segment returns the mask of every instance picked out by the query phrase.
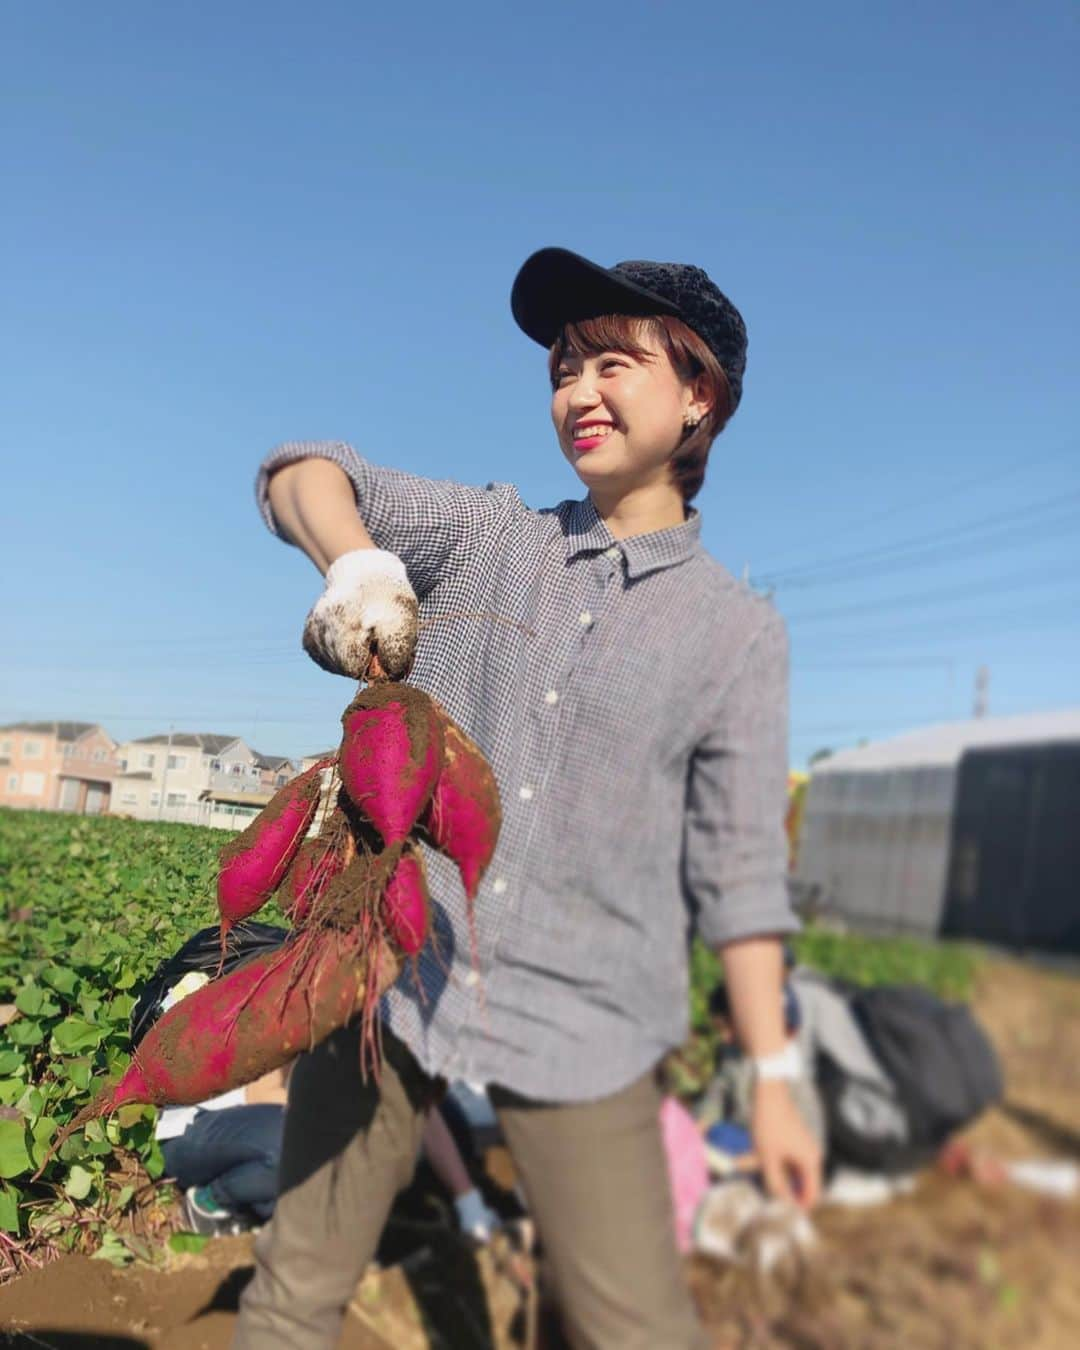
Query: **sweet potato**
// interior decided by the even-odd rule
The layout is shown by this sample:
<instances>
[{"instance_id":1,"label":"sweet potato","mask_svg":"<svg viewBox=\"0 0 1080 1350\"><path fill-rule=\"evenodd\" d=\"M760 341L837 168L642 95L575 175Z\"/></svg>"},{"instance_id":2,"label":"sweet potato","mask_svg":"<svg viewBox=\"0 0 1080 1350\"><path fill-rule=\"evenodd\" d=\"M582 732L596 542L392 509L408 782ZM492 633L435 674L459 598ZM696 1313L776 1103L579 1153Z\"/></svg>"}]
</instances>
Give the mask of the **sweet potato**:
<instances>
[{"instance_id":1,"label":"sweet potato","mask_svg":"<svg viewBox=\"0 0 1080 1350\"><path fill-rule=\"evenodd\" d=\"M282 880L310 825L318 805L322 770L334 762L328 759L320 762L282 787L267 806L238 837L232 840L221 850L217 892L223 940L232 925L256 913L270 898Z\"/></svg>"},{"instance_id":2,"label":"sweet potato","mask_svg":"<svg viewBox=\"0 0 1080 1350\"><path fill-rule=\"evenodd\" d=\"M304 923L332 881L342 872L355 854L355 846L347 819L339 809L335 811L321 834L303 841L290 867L282 891L281 901L283 910L295 926Z\"/></svg>"},{"instance_id":3,"label":"sweet potato","mask_svg":"<svg viewBox=\"0 0 1080 1350\"><path fill-rule=\"evenodd\" d=\"M366 950L365 934L358 926L349 933L328 929L296 935L282 947L263 953L184 998L162 1015L141 1041L126 1072L114 1086L104 1090L70 1122L56 1142L57 1147L71 1131L126 1104L191 1105L243 1085L286 1063L300 1051L312 1048L363 1008L369 987L385 988L396 972L396 963L383 946Z\"/></svg>"},{"instance_id":4,"label":"sweet potato","mask_svg":"<svg viewBox=\"0 0 1080 1350\"><path fill-rule=\"evenodd\" d=\"M430 899L422 857L415 847L407 846L384 889L381 899L382 918L392 940L405 955L412 957L418 955L428 937L430 925Z\"/></svg>"},{"instance_id":5,"label":"sweet potato","mask_svg":"<svg viewBox=\"0 0 1080 1350\"><path fill-rule=\"evenodd\" d=\"M411 685L380 682L367 686L349 706L342 718L344 733L337 764L345 792L357 810L375 826L387 846L404 842L428 803L443 763L443 719L431 697Z\"/></svg>"},{"instance_id":6,"label":"sweet potato","mask_svg":"<svg viewBox=\"0 0 1080 1350\"><path fill-rule=\"evenodd\" d=\"M475 899L480 882L494 854L501 825L501 805L494 775L480 748L439 708L444 725L444 749L443 764L430 801L421 819L422 828L436 848L457 864L467 896Z\"/></svg>"}]
</instances>

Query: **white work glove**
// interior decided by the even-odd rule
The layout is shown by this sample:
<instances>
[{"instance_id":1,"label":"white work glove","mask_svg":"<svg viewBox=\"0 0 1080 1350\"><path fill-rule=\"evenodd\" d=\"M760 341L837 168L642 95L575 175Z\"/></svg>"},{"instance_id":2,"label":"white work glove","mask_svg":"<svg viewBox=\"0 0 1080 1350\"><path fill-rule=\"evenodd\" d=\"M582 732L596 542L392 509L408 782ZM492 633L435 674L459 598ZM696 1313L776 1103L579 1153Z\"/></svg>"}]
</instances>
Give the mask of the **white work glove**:
<instances>
[{"instance_id":1,"label":"white work glove","mask_svg":"<svg viewBox=\"0 0 1080 1350\"><path fill-rule=\"evenodd\" d=\"M314 660L328 671L358 680L364 679L374 650L386 674L394 679L405 677L412 665L418 634L418 604L402 560L394 554L380 549L366 548L347 552L330 565L325 578L325 590L308 615L304 628L303 647Z\"/></svg>"}]
</instances>

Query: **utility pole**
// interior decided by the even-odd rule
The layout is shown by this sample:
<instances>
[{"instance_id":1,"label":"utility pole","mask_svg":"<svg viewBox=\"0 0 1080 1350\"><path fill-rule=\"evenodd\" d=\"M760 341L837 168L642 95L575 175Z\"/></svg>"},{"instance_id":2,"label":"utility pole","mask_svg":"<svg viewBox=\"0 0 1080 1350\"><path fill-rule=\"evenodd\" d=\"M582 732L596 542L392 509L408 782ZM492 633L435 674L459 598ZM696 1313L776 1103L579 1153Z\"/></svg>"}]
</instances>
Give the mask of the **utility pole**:
<instances>
[{"instance_id":1,"label":"utility pole","mask_svg":"<svg viewBox=\"0 0 1080 1350\"><path fill-rule=\"evenodd\" d=\"M159 799L158 820L162 820L166 796L166 789L169 759L171 754L174 730L174 725L170 723L168 739L168 747L164 763Z\"/></svg>"},{"instance_id":2,"label":"utility pole","mask_svg":"<svg viewBox=\"0 0 1080 1350\"><path fill-rule=\"evenodd\" d=\"M988 667L984 665L979 667L976 673L975 682L973 716L977 719L985 717L988 710L988 697L990 673Z\"/></svg>"}]
</instances>

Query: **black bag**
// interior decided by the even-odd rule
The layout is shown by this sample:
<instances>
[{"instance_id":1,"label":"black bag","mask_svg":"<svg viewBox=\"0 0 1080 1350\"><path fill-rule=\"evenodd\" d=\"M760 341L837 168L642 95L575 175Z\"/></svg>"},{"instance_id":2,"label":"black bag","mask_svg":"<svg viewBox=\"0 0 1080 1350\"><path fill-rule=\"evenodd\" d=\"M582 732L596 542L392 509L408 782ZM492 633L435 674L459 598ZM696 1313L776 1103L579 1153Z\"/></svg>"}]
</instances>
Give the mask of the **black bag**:
<instances>
[{"instance_id":1,"label":"black bag","mask_svg":"<svg viewBox=\"0 0 1080 1350\"><path fill-rule=\"evenodd\" d=\"M219 925L214 925L201 929L171 956L163 960L143 987L130 1019L130 1043L133 1050L162 1013L164 1002L170 989L185 975L192 971L204 972L212 978L228 973L242 963L264 951L279 946L289 935L289 930L253 921L236 923L228 934L223 960Z\"/></svg>"},{"instance_id":2,"label":"black bag","mask_svg":"<svg viewBox=\"0 0 1080 1350\"><path fill-rule=\"evenodd\" d=\"M852 1089L835 1063L825 1064L822 1082L829 1125L830 1152L836 1162L888 1173L912 1170L931 1161L950 1136L973 1121L987 1107L1003 1098L1003 1084L999 1061L988 1038L966 1005L949 1004L919 986L887 986L858 990L851 995L852 1010L877 1060L895 1089L896 1100L906 1124L905 1137L868 1137L853 1125L852 1113L837 1110L845 1091ZM865 1093L868 1085L860 1083L859 1090Z\"/></svg>"}]
</instances>

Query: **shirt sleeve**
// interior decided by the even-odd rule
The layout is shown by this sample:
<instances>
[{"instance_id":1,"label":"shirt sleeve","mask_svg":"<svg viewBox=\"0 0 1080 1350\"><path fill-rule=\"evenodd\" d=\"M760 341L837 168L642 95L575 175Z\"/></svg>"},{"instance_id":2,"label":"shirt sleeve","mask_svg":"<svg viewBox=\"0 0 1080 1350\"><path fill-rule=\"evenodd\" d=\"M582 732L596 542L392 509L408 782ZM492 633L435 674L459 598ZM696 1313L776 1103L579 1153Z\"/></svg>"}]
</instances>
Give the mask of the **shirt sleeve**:
<instances>
[{"instance_id":1,"label":"shirt sleeve","mask_svg":"<svg viewBox=\"0 0 1080 1350\"><path fill-rule=\"evenodd\" d=\"M737 674L721 700L715 724L694 751L689 774L685 844L685 879L699 935L712 946L751 936L795 931L800 927L791 907L787 875L788 848L785 827L787 776L788 657L786 634L782 620L774 611L751 644Z\"/></svg>"},{"instance_id":2,"label":"shirt sleeve","mask_svg":"<svg viewBox=\"0 0 1080 1350\"><path fill-rule=\"evenodd\" d=\"M268 485L273 471L305 458L324 457L341 467L352 482L361 519L377 546L399 555L405 565L413 588L421 599L475 555L480 542L527 510L512 484L493 484L483 488L419 476L372 464L346 443L338 441L286 442L274 449L261 464L256 481L256 497L261 514L270 531L281 536L269 502Z\"/></svg>"}]
</instances>

